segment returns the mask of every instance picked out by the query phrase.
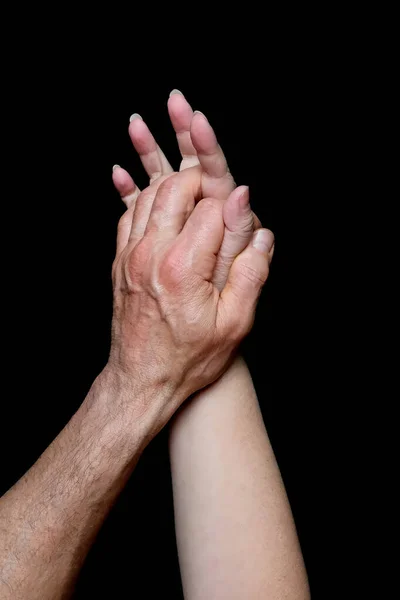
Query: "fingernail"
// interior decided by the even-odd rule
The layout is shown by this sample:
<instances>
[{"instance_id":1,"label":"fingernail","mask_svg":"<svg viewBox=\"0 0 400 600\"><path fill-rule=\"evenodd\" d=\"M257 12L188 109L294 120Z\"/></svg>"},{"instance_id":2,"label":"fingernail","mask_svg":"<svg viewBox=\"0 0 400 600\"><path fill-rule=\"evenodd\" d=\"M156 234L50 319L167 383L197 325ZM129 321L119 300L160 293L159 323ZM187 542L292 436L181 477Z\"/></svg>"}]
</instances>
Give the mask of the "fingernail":
<instances>
[{"instance_id":1,"label":"fingernail","mask_svg":"<svg viewBox=\"0 0 400 600\"><path fill-rule=\"evenodd\" d=\"M129 120L131 123L134 119L138 118L142 120L143 120L141 116L141 115L137 114L139 113L134 113L130 116Z\"/></svg>"},{"instance_id":2,"label":"fingernail","mask_svg":"<svg viewBox=\"0 0 400 600\"><path fill-rule=\"evenodd\" d=\"M243 209L247 210L249 207L249 187L247 186L243 186L244 188L239 198L239 204L241 209Z\"/></svg>"},{"instance_id":3,"label":"fingernail","mask_svg":"<svg viewBox=\"0 0 400 600\"><path fill-rule=\"evenodd\" d=\"M112 168L113 173L117 168L121 168L120 165L116 164L114 164Z\"/></svg>"},{"instance_id":4,"label":"fingernail","mask_svg":"<svg viewBox=\"0 0 400 600\"><path fill-rule=\"evenodd\" d=\"M198 114L202 115L206 120L207 118L201 111L195 110L193 114Z\"/></svg>"},{"instance_id":5,"label":"fingernail","mask_svg":"<svg viewBox=\"0 0 400 600\"><path fill-rule=\"evenodd\" d=\"M169 95L171 98L171 96L176 94L180 95L184 96L183 95L181 91L177 89L173 89L170 93Z\"/></svg>"},{"instance_id":6,"label":"fingernail","mask_svg":"<svg viewBox=\"0 0 400 600\"><path fill-rule=\"evenodd\" d=\"M274 237L271 231L264 229L259 229L254 235L252 243L253 247L260 251L264 253L268 253L271 249L274 244Z\"/></svg>"}]
</instances>

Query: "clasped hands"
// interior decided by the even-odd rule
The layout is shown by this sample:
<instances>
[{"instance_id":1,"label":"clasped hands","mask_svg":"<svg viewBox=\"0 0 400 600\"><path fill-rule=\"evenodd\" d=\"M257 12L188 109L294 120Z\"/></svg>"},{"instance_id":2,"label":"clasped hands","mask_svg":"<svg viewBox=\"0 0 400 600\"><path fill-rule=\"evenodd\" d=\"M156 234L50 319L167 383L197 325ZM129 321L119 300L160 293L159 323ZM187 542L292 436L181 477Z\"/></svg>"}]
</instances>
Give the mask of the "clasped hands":
<instances>
[{"instance_id":1,"label":"clasped hands","mask_svg":"<svg viewBox=\"0 0 400 600\"><path fill-rule=\"evenodd\" d=\"M182 94L174 90L168 101L169 116L176 133L182 157L180 172L174 172L142 118L136 114L131 117L129 134L150 178L149 186L141 192L128 173L117 164L113 170L113 181L127 207L118 225L117 249L112 271L114 298L111 351L106 369L125 382L128 391L132 385L132 395L127 394L125 409L129 410L129 402L135 403L134 412L151 420L152 436L161 429L187 397L216 380L227 368L240 342L252 327L258 297L267 278L274 247L274 235L262 226L250 208L248 187L236 187L211 125L202 113L194 113Z\"/></svg>"}]
</instances>

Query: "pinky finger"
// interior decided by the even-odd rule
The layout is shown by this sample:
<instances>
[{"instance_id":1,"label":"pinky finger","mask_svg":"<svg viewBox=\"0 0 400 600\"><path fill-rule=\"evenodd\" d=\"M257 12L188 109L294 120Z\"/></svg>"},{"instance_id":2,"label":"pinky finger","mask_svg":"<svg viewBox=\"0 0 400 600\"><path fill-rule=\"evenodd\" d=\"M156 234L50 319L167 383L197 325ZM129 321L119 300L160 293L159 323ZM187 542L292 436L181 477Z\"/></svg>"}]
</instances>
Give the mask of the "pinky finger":
<instances>
[{"instance_id":1,"label":"pinky finger","mask_svg":"<svg viewBox=\"0 0 400 600\"><path fill-rule=\"evenodd\" d=\"M118 165L114 165L113 170L112 177L114 185L116 189L120 194L122 200L128 208L133 208L140 193L140 191L127 171Z\"/></svg>"}]
</instances>

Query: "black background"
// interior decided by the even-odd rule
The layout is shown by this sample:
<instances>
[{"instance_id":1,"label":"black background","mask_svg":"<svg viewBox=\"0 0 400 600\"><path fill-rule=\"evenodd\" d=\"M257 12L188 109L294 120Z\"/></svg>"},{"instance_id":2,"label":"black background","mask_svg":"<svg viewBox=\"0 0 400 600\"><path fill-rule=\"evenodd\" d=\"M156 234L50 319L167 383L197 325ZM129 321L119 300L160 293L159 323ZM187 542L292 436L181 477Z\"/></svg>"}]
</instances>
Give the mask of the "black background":
<instances>
[{"instance_id":1,"label":"black background","mask_svg":"<svg viewBox=\"0 0 400 600\"><path fill-rule=\"evenodd\" d=\"M335 172L342 167L331 145L340 116L331 109L341 99L323 77L324 62L303 51L297 55L295 43L288 51L283 44L268 61L253 63L251 52L228 69L228 57L212 68L194 55L191 69L175 60L174 68L159 66L163 57L138 69L138 55L144 49L131 47L132 60L119 65L117 53L100 59L89 45L79 57L65 53L54 61L48 46L7 71L6 113L2 143L7 156L3 164L3 279L5 287L3 318L3 345L5 352L3 385L6 392L1 415L1 491L5 491L35 460L80 405L93 380L107 361L111 312L110 268L113 259L116 225L124 208L111 183L111 168L115 162L127 168L142 188L147 180L126 133L130 114L139 111L176 168L179 156L165 106L171 88L181 88L194 108L206 113L217 134L237 183L250 185L252 208L276 236L276 249L271 274L261 298L254 329L242 347L253 376L265 420L289 496L314 594L318 592L330 528L327 507L326 460L331 451L329 434L333 389L332 375L327 373L330 317L325 300L336 291L323 284L325 261L321 243L335 227ZM89 555L77 586L76 598L126 598L132 588L146 590L141 597L156 598L163 594L181 598L173 519L166 429L148 446L130 482L111 513Z\"/></svg>"}]
</instances>

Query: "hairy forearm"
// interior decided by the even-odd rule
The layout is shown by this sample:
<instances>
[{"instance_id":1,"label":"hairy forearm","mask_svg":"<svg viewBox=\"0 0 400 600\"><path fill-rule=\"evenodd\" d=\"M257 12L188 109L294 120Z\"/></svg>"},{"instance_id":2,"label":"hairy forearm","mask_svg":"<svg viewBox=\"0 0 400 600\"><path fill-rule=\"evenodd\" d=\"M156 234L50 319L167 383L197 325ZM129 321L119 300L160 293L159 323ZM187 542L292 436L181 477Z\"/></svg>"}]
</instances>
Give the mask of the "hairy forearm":
<instances>
[{"instance_id":1,"label":"hairy forearm","mask_svg":"<svg viewBox=\"0 0 400 600\"><path fill-rule=\"evenodd\" d=\"M139 391L137 401L124 410L124 398L126 391L119 380L103 372L96 380L83 404L64 429L33 466L0 500L0 597L5 600L54 600L68 597L73 588L74 581L89 548L100 526L133 469L151 434L151 423L143 409L150 399Z\"/></svg>"},{"instance_id":2,"label":"hairy forearm","mask_svg":"<svg viewBox=\"0 0 400 600\"><path fill-rule=\"evenodd\" d=\"M177 414L171 427L170 446L178 547L183 585L187 600L211 600L215 598L246 599L260 598L302 600L309 598L306 574L289 505L276 461L265 428L250 374L243 360L238 358L228 371L214 384L201 392Z\"/></svg>"}]
</instances>

